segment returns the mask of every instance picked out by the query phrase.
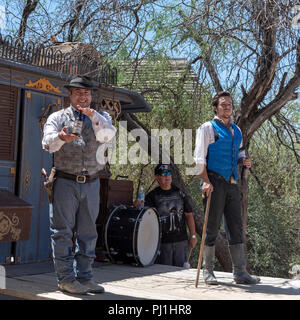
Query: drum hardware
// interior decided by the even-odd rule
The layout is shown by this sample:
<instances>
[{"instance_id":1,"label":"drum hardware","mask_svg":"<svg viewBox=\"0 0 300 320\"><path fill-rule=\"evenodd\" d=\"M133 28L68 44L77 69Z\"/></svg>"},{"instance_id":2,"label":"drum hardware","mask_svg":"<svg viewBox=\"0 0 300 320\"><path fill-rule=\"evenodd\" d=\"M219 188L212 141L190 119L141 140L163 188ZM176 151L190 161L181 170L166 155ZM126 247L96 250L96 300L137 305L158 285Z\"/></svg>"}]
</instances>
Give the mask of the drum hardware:
<instances>
[{"instance_id":1,"label":"drum hardware","mask_svg":"<svg viewBox=\"0 0 300 320\"><path fill-rule=\"evenodd\" d=\"M136 219L134 218L130 218L129 217L128 222L132 222L130 223L135 222L136 222Z\"/></svg>"},{"instance_id":2,"label":"drum hardware","mask_svg":"<svg viewBox=\"0 0 300 320\"><path fill-rule=\"evenodd\" d=\"M120 221L120 217L117 216L112 218L114 219L112 220L116 221Z\"/></svg>"},{"instance_id":3,"label":"drum hardware","mask_svg":"<svg viewBox=\"0 0 300 320\"><path fill-rule=\"evenodd\" d=\"M114 205L112 206L112 210L117 209L115 208L120 208L125 209L128 207L125 205L119 204L121 205Z\"/></svg>"}]
</instances>

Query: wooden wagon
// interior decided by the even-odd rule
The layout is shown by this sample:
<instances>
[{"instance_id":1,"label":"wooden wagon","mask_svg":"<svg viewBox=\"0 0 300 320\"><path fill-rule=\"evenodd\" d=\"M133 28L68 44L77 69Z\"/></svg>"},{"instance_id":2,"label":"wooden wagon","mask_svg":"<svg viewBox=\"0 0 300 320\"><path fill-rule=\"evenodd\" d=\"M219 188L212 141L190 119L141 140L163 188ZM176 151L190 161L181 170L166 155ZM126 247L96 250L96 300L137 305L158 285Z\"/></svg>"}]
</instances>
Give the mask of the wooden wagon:
<instances>
[{"instance_id":1,"label":"wooden wagon","mask_svg":"<svg viewBox=\"0 0 300 320\"><path fill-rule=\"evenodd\" d=\"M95 50L86 45L78 45L74 50L74 44L71 51L62 50L58 47L52 48L47 48L30 43L24 43L9 36L4 38L0 37L0 264L36 262L49 259L51 254L49 224L49 205L47 195L44 189L41 167L49 171L52 165L52 155L42 149L41 145L42 133L42 127L50 113L64 107L68 106L68 94L63 85L67 83L74 74L89 74L99 85L95 108L107 111L116 119L122 112L148 112L152 109L139 93L117 87L117 69L102 64L102 60ZM102 224L101 219L112 204L120 202L127 204L132 202L133 185L131 181L118 181L109 179L110 174L104 172L101 181L100 214L97 223Z\"/></svg>"}]
</instances>

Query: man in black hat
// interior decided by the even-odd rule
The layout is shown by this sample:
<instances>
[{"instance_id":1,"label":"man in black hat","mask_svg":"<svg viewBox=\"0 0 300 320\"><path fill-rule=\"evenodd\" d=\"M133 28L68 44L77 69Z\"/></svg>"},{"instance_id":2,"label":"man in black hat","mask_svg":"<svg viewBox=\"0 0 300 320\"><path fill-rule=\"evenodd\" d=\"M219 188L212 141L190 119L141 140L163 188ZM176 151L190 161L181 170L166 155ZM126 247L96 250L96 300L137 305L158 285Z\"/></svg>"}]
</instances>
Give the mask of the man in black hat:
<instances>
[{"instance_id":1,"label":"man in black hat","mask_svg":"<svg viewBox=\"0 0 300 320\"><path fill-rule=\"evenodd\" d=\"M197 239L195 229L195 225L191 207L186 200L185 195L182 191L172 184L172 172L168 164L158 164L155 168L154 172L156 181L160 185L145 196L145 205L147 206L156 208L160 216L162 227L162 234L160 250L160 254L156 263L183 267L187 259L188 249L196 247ZM187 226L189 230L189 238L187 232ZM138 200L135 205L139 205Z\"/></svg>"},{"instance_id":2,"label":"man in black hat","mask_svg":"<svg viewBox=\"0 0 300 320\"><path fill-rule=\"evenodd\" d=\"M92 100L92 90L96 89L91 79L76 75L66 87L69 89L70 106L50 115L44 127L43 148L53 154L54 167L56 171L53 189L53 201L50 205L50 224L52 251L59 289L66 292L76 294L84 294L88 292L104 293L104 288L92 280L92 265L95 255L95 247L98 236L95 223L99 210L99 191L100 187L99 172L104 168L104 164L98 162L96 157L99 146L113 138L117 129L112 125L110 116L105 112L97 111L89 107ZM72 247L75 238L75 253Z\"/></svg>"}]
</instances>

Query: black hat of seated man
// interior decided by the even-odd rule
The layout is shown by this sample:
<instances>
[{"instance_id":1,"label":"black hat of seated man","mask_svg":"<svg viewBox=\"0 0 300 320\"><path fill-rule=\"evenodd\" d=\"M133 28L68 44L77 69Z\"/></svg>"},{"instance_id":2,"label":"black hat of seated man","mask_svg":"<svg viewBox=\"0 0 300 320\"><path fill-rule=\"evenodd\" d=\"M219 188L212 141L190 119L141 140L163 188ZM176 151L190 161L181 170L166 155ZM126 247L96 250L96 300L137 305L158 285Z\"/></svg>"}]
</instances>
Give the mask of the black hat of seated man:
<instances>
[{"instance_id":1,"label":"black hat of seated man","mask_svg":"<svg viewBox=\"0 0 300 320\"><path fill-rule=\"evenodd\" d=\"M96 90L97 88L95 82L89 77L84 76L76 75L71 80L69 84L64 85L64 87L68 89L75 88L80 88L92 90Z\"/></svg>"},{"instance_id":2,"label":"black hat of seated man","mask_svg":"<svg viewBox=\"0 0 300 320\"><path fill-rule=\"evenodd\" d=\"M166 164L159 164L155 167L154 172L154 174L157 175L161 175L161 173L171 171L170 165Z\"/></svg>"}]
</instances>

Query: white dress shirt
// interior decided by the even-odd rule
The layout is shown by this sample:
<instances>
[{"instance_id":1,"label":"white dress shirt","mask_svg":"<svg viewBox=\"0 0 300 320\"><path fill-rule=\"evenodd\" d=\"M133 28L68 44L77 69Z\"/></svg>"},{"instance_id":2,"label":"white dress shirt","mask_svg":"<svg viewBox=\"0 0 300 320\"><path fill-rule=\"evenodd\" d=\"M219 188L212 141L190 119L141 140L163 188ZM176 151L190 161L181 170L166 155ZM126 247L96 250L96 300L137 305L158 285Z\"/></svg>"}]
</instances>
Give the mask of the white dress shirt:
<instances>
[{"instance_id":1,"label":"white dress shirt","mask_svg":"<svg viewBox=\"0 0 300 320\"><path fill-rule=\"evenodd\" d=\"M208 150L209 145L215 142L215 135L212 123L209 121L207 122L206 122L197 129L196 136L196 141L194 153L194 159L197 164L202 164L206 165L207 163L206 161ZM243 145L243 141L241 141L239 155L238 154L239 159L246 157L244 148L242 150ZM234 131L232 127L233 122L231 118L229 125L227 127L233 136ZM214 119L224 124L225 125L223 121L215 115Z\"/></svg>"},{"instance_id":2,"label":"white dress shirt","mask_svg":"<svg viewBox=\"0 0 300 320\"><path fill-rule=\"evenodd\" d=\"M44 134L42 142L43 149L47 150L51 153L58 151L66 142L60 139L58 135L62 129L60 112L56 112L50 115L47 122L52 125L44 125ZM97 140L101 143L105 143L111 140L115 136L116 132L116 128L112 124L110 115L106 112L101 111L101 114L95 110L92 118L90 118L92 122L92 126ZM75 110L72 106L70 107Z\"/></svg>"}]
</instances>

